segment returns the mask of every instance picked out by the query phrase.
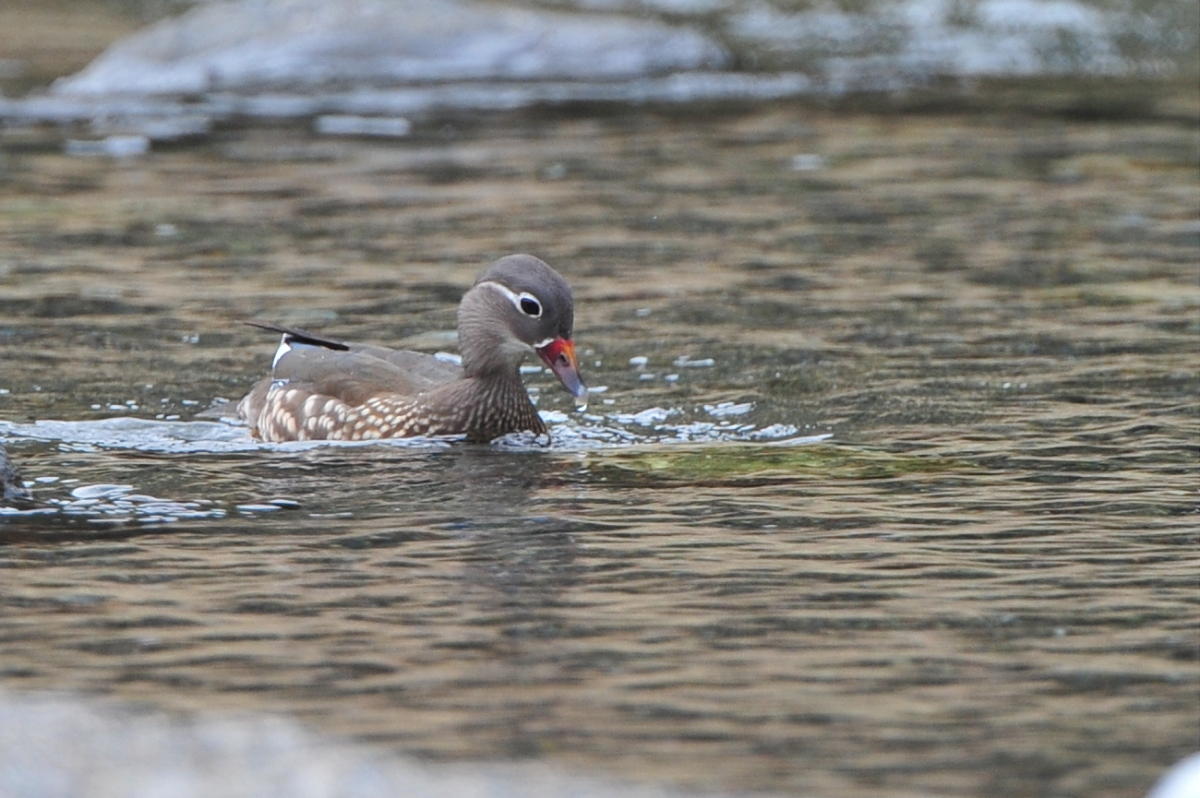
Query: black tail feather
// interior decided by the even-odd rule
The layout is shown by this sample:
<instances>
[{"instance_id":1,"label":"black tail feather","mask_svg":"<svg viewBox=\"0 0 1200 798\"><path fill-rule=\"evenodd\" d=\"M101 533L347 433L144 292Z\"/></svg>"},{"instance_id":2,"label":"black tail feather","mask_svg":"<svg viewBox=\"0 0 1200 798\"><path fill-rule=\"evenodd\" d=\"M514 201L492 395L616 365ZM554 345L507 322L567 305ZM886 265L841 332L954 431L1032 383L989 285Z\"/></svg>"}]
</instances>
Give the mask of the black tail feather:
<instances>
[{"instance_id":1,"label":"black tail feather","mask_svg":"<svg viewBox=\"0 0 1200 798\"><path fill-rule=\"evenodd\" d=\"M293 342L326 348L339 351L348 351L350 347L346 343L332 339L322 337L303 330L262 322L246 320L242 323L258 328L286 335L289 342Z\"/></svg>"}]
</instances>

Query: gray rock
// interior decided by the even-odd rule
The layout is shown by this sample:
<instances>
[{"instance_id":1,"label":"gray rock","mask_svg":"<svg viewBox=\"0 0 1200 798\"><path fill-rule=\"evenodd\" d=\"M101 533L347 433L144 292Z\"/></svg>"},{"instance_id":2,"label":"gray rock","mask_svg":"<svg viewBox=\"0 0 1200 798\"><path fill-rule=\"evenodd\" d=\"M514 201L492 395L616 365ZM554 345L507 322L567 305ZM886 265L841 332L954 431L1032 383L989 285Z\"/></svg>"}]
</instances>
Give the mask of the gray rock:
<instances>
[{"instance_id":1,"label":"gray rock","mask_svg":"<svg viewBox=\"0 0 1200 798\"><path fill-rule=\"evenodd\" d=\"M205 93L216 90L255 91L271 88L503 79L611 79L721 66L728 60L722 47L696 31L633 17L548 11L461 0L222 0L199 6L176 18L165 20L116 43L81 72L57 82L52 91L59 95L172 95Z\"/></svg>"},{"instance_id":2,"label":"gray rock","mask_svg":"<svg viewBox=\"0 0 1200 798\"><path fill-rule=\"evenodd\" d=\"M1124 3L1112 6L1084 0L913 0L798 4L767 0L558 0L564 11L539 7L539 0L207 0L178 17L162 21L113 45L80 73L59 80L49 91L20 99L0 98L0 118L25 123L91 124L90 135L76 136L73 153L126 156L130 145L144 144L204 138L215 125L250 118L311 118L319 135L398 136L406 117L446 108L482 110L576 103L645 104L771 100L786 97L908 90L916 86L959 92L981 77L1078 76L1170 76L1192 68L1198 18L1169 3L1152 16Z\"/></svg>"},{"instance_id":3,"label":"gray rock","mask_svg":"<svg viewBox=\"0 0 1200 798\"><path fill-rule=\"evenodd\" d=\"M0 690L0 794L8 798L252 798L392 798L396 796L422 796L426 798L681 798L691 794L661 786L610 782L537 764L425 764L313 731L283 716L244 713L220 715L169 715L158 712L136 712L76 695L22 694Z\"/></svg>"}]
</instances>

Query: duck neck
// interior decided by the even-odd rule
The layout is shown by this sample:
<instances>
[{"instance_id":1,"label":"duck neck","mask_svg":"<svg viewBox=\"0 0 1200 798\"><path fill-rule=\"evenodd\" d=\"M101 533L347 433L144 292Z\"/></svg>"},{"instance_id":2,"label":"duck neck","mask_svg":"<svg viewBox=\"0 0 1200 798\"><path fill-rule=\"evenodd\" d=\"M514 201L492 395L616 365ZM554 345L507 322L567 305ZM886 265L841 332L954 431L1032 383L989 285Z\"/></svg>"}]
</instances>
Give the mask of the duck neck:
<instances>
[{"instance_id":1,"label":"duck neck","mask_svg":"<svg viewBox=\"0 0 1200 798\"><path fill-rule=\"evenodd\" d=\"M539 435L548 432L530 399L519 374L519 365L531 348L517 339L503 321L510 309L508 299L491 287L477 283L463 298L458 311L458 335L464 378L454 385L450 401L461 410L462 431L472 440L485 441L512 432L527 430Z\"/></svg>"},{"instance_id":2,"label":"duck neck","mask_svg":"<svg viewBox=\"0 0 1200 798\"><path fill-rule=\"evenodd\" d=\"M491 380L509 378L519 381L518 371L520 363L529 352L529 347L517 340L500 320L504 318L507 301L493 290L477 285L467 292L459 306L457 330L463 369L466 376Z\"/></svg>"},{"instance_id":3,"label":"duck neck","mask_svg":"<svg viewBox=\"0 0 1200 798\"><path fill-rule=\"evenodd\" d=\"M539 435L548 432L532 402L515 367L511 372L465 377L452 385L445 399L459 409L460 429L455 431L463 433L472 441L485 442L512 432L529 431Z\"/></svg>"}]
</instances>

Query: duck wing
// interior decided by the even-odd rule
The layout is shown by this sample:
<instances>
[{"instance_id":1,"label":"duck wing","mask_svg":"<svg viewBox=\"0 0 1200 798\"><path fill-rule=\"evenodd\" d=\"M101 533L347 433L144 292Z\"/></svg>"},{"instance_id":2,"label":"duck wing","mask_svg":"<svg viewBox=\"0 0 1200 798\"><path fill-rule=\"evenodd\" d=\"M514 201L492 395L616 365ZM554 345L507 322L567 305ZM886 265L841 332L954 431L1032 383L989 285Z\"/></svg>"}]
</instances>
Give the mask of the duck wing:
<instances>
[{"instance_id":1,"label":"duck wing","mask_svg":"<svg viewBox=\"0 0 1200 798\"><path fill-rule=\"evenodd\" d=\"M371 397L386 394L411 395L424 392L461 377L461 369L425 354L373 347L354 347L346 351L329 350L318 348L294 348L277 359L269 380L338 399L350 406L356 406Z\"/></svg>"},{"instance_id":2,"label":"duck wing","mask_svg":"<svg viewBox=\"0 0 1200 798\"><path fill-rule=\"evenodd\" d=\"M428 354L368 344L354 344L318 335L302 329L248 320L248 325L283 334L273 362L272 380L286 380L290 383L326 385L334 392L325 394L341 398L349 404L358 404L349 396L364 390L380 393L412 394L422 392L463 377L460 368Z\"/></svg>"},{"instance_id":3,"label":"duck wing","mask_svg":"<svg viewBox=\"0 0 1200 798\"><path fill-rule=\"evenodd\" d=\"M257 426L271 387L286 387L289 404L300 407L312 396L334 399L352 409L375 397L416 395L460 379L462 369L428 354L373 345L353 344L317 335L304 330L257 322L246 322L252 326L281 333L282 339L274 359L271 376L259 381L238 404L238 415L252 426Z\"/></svg>"}]
</instances>

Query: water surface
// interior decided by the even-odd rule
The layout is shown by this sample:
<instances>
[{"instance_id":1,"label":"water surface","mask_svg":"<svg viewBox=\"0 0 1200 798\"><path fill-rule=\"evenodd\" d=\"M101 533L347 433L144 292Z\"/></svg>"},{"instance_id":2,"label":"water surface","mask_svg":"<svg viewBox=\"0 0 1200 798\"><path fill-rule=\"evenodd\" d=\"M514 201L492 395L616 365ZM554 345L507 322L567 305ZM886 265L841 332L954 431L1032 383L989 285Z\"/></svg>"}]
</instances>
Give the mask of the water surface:
<instances>
[{"instance_id":1,"label":"water surface","mask_svg":"<svg viewBox=\"0 0 1200 798\"><path fill-rule=\"evenodd\" d=\"M778 104L729 112L536 113L428 119L399 142L330 141L289 126L232 130L206 142L125 160L66 157L52 131L8 131L0 171L0 434L39 501L0 517L0 688L93 693L187 716L230 710L285 715L318 732L432 760L512 760L682 787L821 795L1136 795L1197 744L1197 306L1196 146L1193 126L1171 119L1093 119L1027 114L877 114ZM456 299L490 258L528 250L556 265L576 287L577 339L588 384L607 387L581 416L546 373L527 376L555 430L556 445L260 445L238 428L194 420L216 397L235 398L265 371L275 343L237 320L265 318L342 337L447 349Z\"/></svg>"}]
</instances>

